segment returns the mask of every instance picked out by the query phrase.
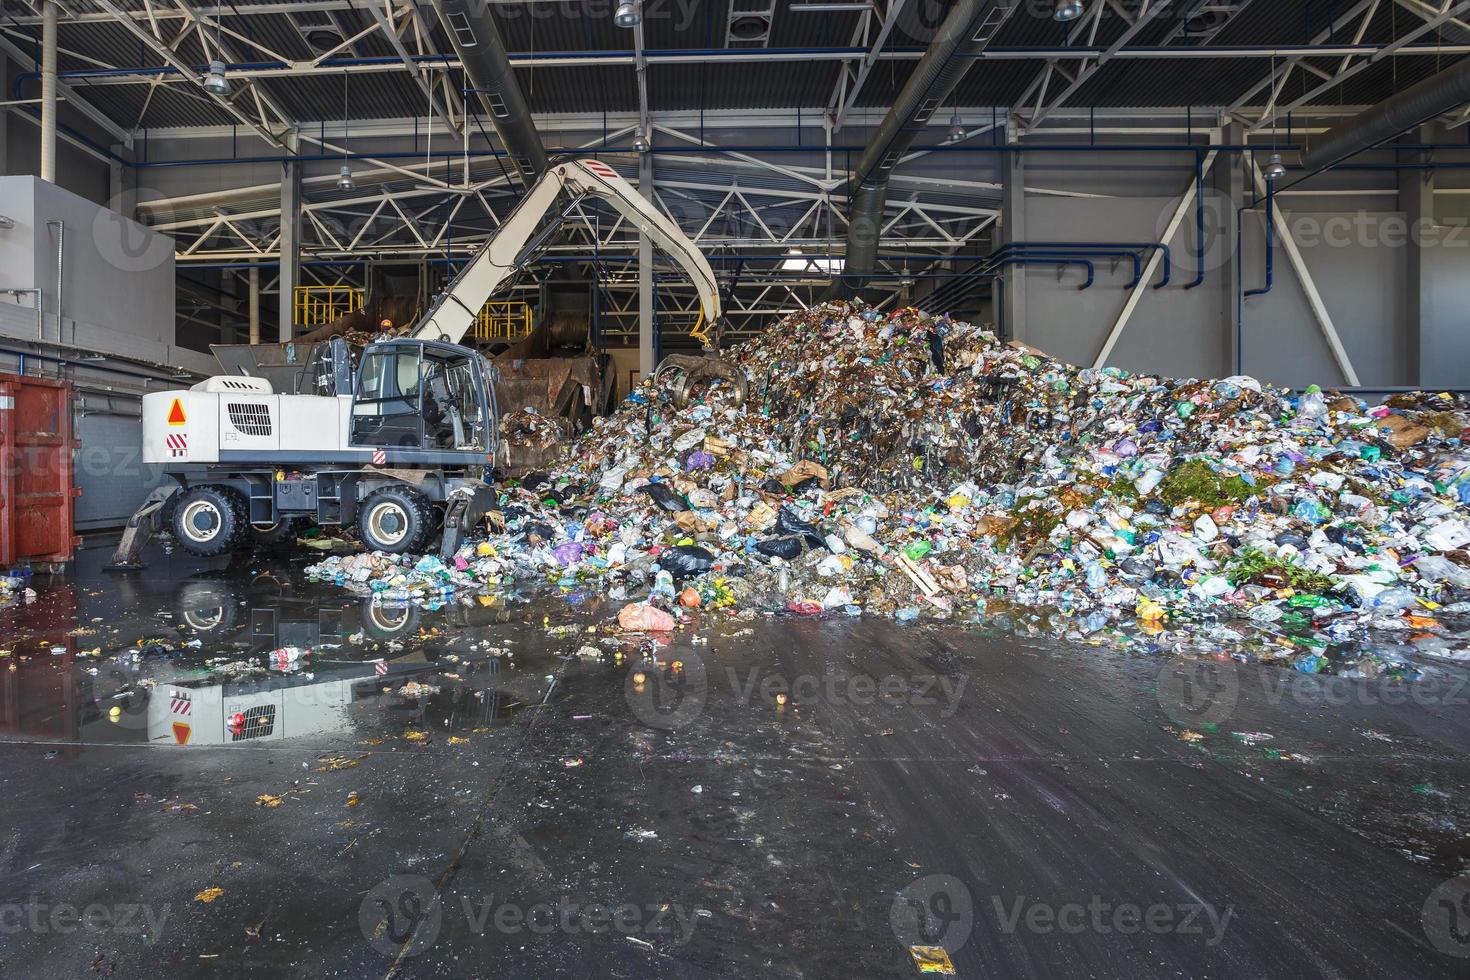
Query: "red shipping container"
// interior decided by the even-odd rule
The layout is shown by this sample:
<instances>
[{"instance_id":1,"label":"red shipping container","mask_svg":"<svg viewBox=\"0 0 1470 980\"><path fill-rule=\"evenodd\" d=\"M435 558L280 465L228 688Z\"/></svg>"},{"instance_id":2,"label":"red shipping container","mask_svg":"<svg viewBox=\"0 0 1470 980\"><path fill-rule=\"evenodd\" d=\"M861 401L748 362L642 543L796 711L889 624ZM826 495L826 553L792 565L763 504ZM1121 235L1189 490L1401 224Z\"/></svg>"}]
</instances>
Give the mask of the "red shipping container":
<instances>
[{"instance_id":1,"label":"red shipping container","mask_svg":"<svg viewBox=\"0 0 1470 980\"><path fill-rule=\"evenodd\" d=\"M73 463L75 446L72 386L67 382L0 373L0 569L24 562L58 564L70 562L81 539L74 534L74 500L81 492L74 485Z\"/></svg>"}]
</instances>

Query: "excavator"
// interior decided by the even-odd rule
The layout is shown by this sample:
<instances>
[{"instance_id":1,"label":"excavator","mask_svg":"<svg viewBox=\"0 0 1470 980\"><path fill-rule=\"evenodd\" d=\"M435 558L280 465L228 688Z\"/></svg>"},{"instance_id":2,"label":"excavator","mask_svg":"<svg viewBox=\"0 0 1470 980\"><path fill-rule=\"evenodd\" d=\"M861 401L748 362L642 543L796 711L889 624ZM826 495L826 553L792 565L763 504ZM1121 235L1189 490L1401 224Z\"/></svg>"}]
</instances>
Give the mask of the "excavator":
<instances>
[{"instance_id":1,"label":"excavator","mask_svg":"<svg viewBox=\"0 0 1470 980\"><path fill-rule=\"evenodd\" d=\"M494 233L409 330L355 348L339 335L312 345L303 366L220 361L224 372L183 390L148 393L142 404L143 460L160 465L173 482L154 490L129 520L109 569L138 569L141 550L154 533L168 529L185 552L209 558L243 546L289 540L303 524L356 526L363 544L376 551L419 554L438 539L440 554L452 556L497 500L490 481L500 439L495 367L481 352L461 344L486 300L530 264L580 202L590 196L607 201L683 268L700 296L700 322L695 331L709 357L680 358L668 365L681 398L693 380L728 381L743 395L744 374L716 356L722 312L717 280L706 258L678 227L602 161L573 159L557 162L540 177Z\"/></svg>"}]
</instances>

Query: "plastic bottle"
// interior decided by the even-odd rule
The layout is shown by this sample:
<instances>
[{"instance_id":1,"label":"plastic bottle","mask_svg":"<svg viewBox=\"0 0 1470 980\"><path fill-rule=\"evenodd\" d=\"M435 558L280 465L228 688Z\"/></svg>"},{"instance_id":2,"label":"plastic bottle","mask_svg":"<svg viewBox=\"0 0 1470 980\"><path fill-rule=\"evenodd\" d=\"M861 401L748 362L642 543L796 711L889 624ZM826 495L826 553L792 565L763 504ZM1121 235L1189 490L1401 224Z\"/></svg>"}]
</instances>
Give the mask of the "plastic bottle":
<instances>
[{"instance_id":1,"label":"plastic bottle","mask_svg":"<svg viewBox=\"0 0 1470 980\"><path fill-rule=\"evenodd\" d=\"M1382 613L1396 613L1417 606L1414 594L1408 589L1400 587L1384 588L1364 603L1365 607L1375 612Z\"/></svg>"},{"instance_id":2,"label":"plastic bottle","mask_svg":"<svg viewBox=\"0 0 1470 980\"><path fill-rule=\"evenodd\" d=\"M1298 417L1307 420L1317 420L1327 413L1327 406L1319 386L1314 384L1309 386L1299 400L1298 409Z\"/></svg>"}]
</instances>

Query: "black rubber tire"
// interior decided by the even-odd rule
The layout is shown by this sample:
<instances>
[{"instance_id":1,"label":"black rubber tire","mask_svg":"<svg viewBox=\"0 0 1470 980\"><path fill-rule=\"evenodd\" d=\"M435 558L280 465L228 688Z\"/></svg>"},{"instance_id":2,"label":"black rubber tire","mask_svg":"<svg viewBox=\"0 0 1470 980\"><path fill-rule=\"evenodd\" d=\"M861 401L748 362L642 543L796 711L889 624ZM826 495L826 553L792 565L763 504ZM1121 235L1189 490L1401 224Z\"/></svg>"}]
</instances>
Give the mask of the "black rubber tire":
<instances>
[{"instance_id":1,"label":"black rubber tire","mask_svg":"<svg viewBox=\"0 0 1470 980\"><path fill-rule=\"evenodd\" d=\"M240 601L235 590L226 582L211 580L192 580L183 584L176 593L174 605L176 625L185 627L197 634L210 635L222 635L233 630L238 620Z\"/></svg>"},{"instance_id":2,"label":"black rubber tire","mask_svg":"<svg viewBox=\"0 0 1470 980\"><path fill-rule=\"evenodd\" d=\"M437 530L436 514L432 504L422 493L408 486L395 485L382 488L371 493L358 507L357 522L359 536L370 550L396 554L407 553L422 553L433 538Z\"/></svg>"},{"instance_id":3,"label":"black rubber tire","mask_svg":"<svg viewBox=\"0 0 1470 980\"><path fill-rule=\"evenodd\" d=\"M370 638L382 641L400 639L417 632L420 618L420 608L410 603L401 604L383 604L371 598L364 602L361 613L362 631Z\"/></svg>"},{"instance_id":4,"label":"black rubber tire","mask_svg":"<svg viewBox=\"0 0 1470 980\"><path fill-rule=\"evenodd\" d=\"M214 557L231 551L240 543L249 525L247 503L241 494L227 486L203 485L190 488L179 495L170 524L175 540L184 551L203 557Z\"/></svg>"},{"instance_id":5,"label":"black rubber tire","mask_svg":"<svg viewBox=\"0 0 1470 980\"><path fill-rule=\"evenodd\" d=\"M258 547L272 547L287 543L293 543L300 532L308 524L308 519L303 517L281 518L266 530L251 524L248 530L248 537L251 544Z\"/></svg>"}]
</instances>

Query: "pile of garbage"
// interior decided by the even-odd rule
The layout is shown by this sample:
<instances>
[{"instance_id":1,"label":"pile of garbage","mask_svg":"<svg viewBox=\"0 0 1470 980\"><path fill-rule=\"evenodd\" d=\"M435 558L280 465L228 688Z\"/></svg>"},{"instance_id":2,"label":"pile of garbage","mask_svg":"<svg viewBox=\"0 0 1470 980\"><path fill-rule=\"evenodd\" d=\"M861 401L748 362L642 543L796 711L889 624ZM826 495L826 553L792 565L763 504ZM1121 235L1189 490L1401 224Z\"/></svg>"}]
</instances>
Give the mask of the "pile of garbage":
<instances>
[{"instance_id":1,"label":"pile of garbage","mask_svg":"<svg viewBox=\"0 0 1470 980\"><path fill-rule=\"evenodd\" d=\"M1379 406L1313 387L1297 394L1242 376L1215 381L1181 380L1070 366L1019 343L1004 344L982 327L907 308L889 313L842 301L798 312L728 353L749 379L745 403L714 386L683 407L650 378L566 451L551 471L506 486L492 531L449 560L364 555L326 560L312 574L356 587L434 601L464 589L512 588L543 580L569 590L594 583L615 598L644 598L677 614L681 608L866 613L900 617L981 618L1029 606L1068 616L1080 636L1120 626L1155 634L1186 622L1239 620L1280 646L1302 635L1310 652L1367 624L1419 631L1441 605L1453 614L1470 608L1470 450L1463 441L1470 405L1446 394L1402 394Z\"/></svg>"}]
</instances>

